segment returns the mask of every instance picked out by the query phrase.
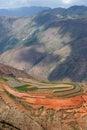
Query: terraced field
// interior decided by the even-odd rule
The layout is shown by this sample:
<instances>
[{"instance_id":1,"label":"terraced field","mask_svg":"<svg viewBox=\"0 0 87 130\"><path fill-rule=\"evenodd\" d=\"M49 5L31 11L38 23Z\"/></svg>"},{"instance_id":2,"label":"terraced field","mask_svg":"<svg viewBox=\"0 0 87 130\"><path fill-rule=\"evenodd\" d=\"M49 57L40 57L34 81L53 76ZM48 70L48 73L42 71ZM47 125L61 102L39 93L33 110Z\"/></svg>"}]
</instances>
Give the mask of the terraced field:
<instances>
[{"instance_id":1,"label":"terraced field","mask_svg":"<svg viewBox=\"0 0 87 130\"><path fill-rule=\"evenodd\" d=\"M78 110L80 114L80 116L87 115L87 94L86 92L87 90L82 87L82 85L77 83L42 83L35 81L31 79L11 79L7 78L7 80L3 80L3 79L4 78L0 79L0 95L2 99L3 99L5 103L12 107L12 106L17 109L23 112L29 113L27 109L28 107L29 110L32 106L33 109L39 109L42 107L44 107L46 109L51 109L58 110L65 109L63 110L72 109L70 110L78 108ZM14 85L12 86L11 87L11 82ZM22 105L25 104L27 104L26 105ZM25 106L28 106L26 108ZM75 115L78 116L78 115L79 114ZM17 85L19 86L16 86Z\"/></svg>"},{"instance_id":2,"label":"terraced field","mask_svg":"<svg viewBox=\"0 0 87 130\"><path fill-rule=\"evenodd\" d=\"M22 79L22 81L23 81L29 85L29 86L26 87L28 88L35 88L35 92L34 89L33 89L32 94L38 93L38 94L42 93L53 94L54 97L61 97L59 98L67 97L71 97L76 96L82 94L83 90L79 84L77 83L42 83L35 81L31 79Z\"/></svg>"},{"instance_id":3,"label":"terraced field","mask_svg":"<svg viewBox=\"0 0 87 130\"><path fill-rule=\"evenodd\" d=\"M82 88L79 84L75 83L53 83L55 84L51 83L53 84L49 83L42 83L35 81L31 79L17 79L9 78L6 80L8 83L8 85L12 87L12 89L16 90L17 91L22 91L26 92L25 91L29 94L31 95L32 93L32 95L36 94L34 95L38 94L38 95L40 94L45 95L43 94L50 95L51 95L51 98L58 97L62 98L67 97L65 98L70 97L71 97L79 95L83 93L83 89ZM48 97L50 96L47 96L44 98ZM3 79L4 78L0 79L3 80ZM5 80L4 81L5 83Z\"/></svg>"},{"instance_id":4,"label":"terraced field","mask_svg":"<svg viewBox=\"0 0 87 130\"><path fill-rule=\"evenodd\" d=\"M86 84L64 83L40 83L36 81L29 79L19 79L2 77L0 80L0 99L4 104L4 106L2 108L2 112L8 109L8 113L7 110L5 115L2 113L3 118L4 116L6 117L2 119L4 119L8 122L7 123L9 122L9 116L11 117L10 119L10 123L14 124L14 118L17 122L17 120L20 121L20 118L23 122L20 124L24 123L24 122L26 118L25 117L26 115L29 119L29 121L30 121L31 118L34 122L33 124L39 122L40 126L44 126L42 127L46 130L51 130L50 128L54 129L54 126L58 129L60 128L58 122L60 119L61 123L67 124L70 123L70 124L75 121L77 122L77 120L82 118L87 117L87 86ZM24 116L24 120L21 119L21 115L23 114ZM24 130L25 130L25 127L24 127L21 129L21 127L20 125L20 130ZM54 121L56 121L56 125L55 125L54 125ZM29 124L33 122L29 122L28 122L29 126L31 125ZM44 124L48 124L48 123L53 125L46 125ZM10 113L10 108L12 112L13 111L13 113ZM18 116L17 112L21 112L20 113ZM63 126L60 130L64 129L64 127ZM6 107L4 110L3 108L5 105ZM70 96L70 92L72 96L71 98ZM49 118L51 122L48 122ZM30 128L30 130L33 130L31 127ZM34 130L36 129L36 127L35 126ZM16 115L17 117L16 119L15 117ZM66 94L67 96L67 97L65 96ZM16 113L14 113L15 110ZM75 96L74 94L75 92ZM60 117L61 115L61 119ZM13 123L12 121L13 119Z\"/></svg>"}]
</instances>

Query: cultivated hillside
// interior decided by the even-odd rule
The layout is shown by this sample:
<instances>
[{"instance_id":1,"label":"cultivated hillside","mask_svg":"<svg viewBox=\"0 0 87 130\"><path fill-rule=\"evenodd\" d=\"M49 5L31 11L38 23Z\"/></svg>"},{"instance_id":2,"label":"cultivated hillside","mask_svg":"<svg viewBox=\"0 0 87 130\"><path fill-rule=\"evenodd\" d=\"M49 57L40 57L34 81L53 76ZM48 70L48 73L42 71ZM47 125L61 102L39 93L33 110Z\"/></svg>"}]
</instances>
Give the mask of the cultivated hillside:
<instances>
[{"instance_id":1,"label":"cultivated hillside","mask_svg":"<svg viewBox=\"0 0 87 130\"><path fill-rule=\"evenodd\" d=\"M13 66L16 68L23 70L28 73L36 79L41 80L65 80L78 81L82 82L87 80L87 61L86 63L87 57L87 17L86 10L87 12L87 7L83 6L74 6L67 9L63 9L61 8L45 11L31 17L23 17L19 18L15 17L1 17L0 20L1 24L0 41L0 52L3 53L0 57L0 62L8 65ZM82 16L78 13L81 12ZM10 51L8 50L11 49Z\"/></svg>"},{"instance_id":2,"label":"cultivated hillside","mask_svg":"<svg viewBox=\"0 0 87 130\"><path fill-rule=\"evenodd\" d=\"M20 17L6 16L0 17L0 130L66 130L87 130L87 83L83 83L87 81L87 7L83 6L74 6L67 9L59 8L55 9L51 9L47 11L44 11L36 15L30 16Z\"/></svg>"},{"instance_id":3,"label":"cultivated hillside","mask_svg":"<svg viewBox=\"0 0 87 130\"><path fill-rule=\"evenodd\" d=\"M24 78L1 77L0 77L0 126L0 130L52 130L64 130L65 128L68 130L87 130L87 84L83 83L84 84L76 83L63 83L65 82L57 83L46 82L44 83L35 81L35 80Z\"/></svg>"}]
</instances>

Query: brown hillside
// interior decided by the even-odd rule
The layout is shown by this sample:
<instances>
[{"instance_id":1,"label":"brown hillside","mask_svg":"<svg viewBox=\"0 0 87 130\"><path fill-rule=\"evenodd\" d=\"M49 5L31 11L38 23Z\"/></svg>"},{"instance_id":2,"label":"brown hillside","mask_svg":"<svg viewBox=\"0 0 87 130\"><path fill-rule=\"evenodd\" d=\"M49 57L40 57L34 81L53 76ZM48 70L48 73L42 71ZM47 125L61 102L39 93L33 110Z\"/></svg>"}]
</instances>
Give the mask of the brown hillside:
<instances>
[{"instance_id":1,"label":"brown hillside","mask_svg":"<svg viewBox=\"0 0 87 130\"><path fill-rule=\"evenodd\" d=\"M30 76L26 73L20 70L14 68L0 63L0 76L13 77L20 77L29 78Z\"/></svg>"}]
</instances>

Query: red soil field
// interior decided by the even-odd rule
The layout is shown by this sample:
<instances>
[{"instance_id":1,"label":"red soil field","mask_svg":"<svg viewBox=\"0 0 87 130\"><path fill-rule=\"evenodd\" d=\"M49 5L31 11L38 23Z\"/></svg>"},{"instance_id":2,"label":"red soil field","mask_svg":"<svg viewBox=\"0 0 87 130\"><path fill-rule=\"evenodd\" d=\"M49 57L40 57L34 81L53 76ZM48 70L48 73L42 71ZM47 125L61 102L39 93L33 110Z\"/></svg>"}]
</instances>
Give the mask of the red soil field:
<instances>
[{"instance_id":1,"label":"red soil field","mask_svg":"<svg viewBox=\"0 0 87 130\"><path fill-rule=\"evenodd\" d=\"M20 98L20 99L30 105L34 108L36 108L36 109L41 107L42 106L46 108L47 109L61 110L61 109L65 110L70 109L75 109L73 110L77 109L78 113L74 116L79 117L86 115L87 115L87 110L86 106L87 100L87 96L86 94L80 95L82 96L77 96L75 97L62 99L54 97L48 98L47 99L46 95L42 94L38 95L40 94L36 95L37 94L33 95L35 94L31 95L33 94L24 93L16 91L9 87L10 86L6 83L3 83L3 90L4 90L16 97Z\"/></svg>"}]
</instances>

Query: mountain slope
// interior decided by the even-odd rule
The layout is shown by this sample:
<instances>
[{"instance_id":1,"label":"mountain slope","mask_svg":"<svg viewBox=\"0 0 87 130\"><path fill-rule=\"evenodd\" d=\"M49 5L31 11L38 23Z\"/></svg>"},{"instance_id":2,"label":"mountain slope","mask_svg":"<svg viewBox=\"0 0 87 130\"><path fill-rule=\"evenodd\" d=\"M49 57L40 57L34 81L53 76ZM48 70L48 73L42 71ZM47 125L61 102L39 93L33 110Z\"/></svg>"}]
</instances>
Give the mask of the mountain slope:
<instances>
[{"instance_id":1,"label":"mountain slope","mask_svg":"<svg viewBox=\"0 0 87 130\"><path fill-rule=\"evenodd\" d=\"M13 77L17 77L30 78L30 76L26 73L23 71L21 71L10 66L5 65L0 63L0 76Z\"/></svg>"},{"instance_id":2,"label":"mountain slope","mask_svg":"<svg viewBox=\"0 0 87 130\"><path fill-rule=\"evenodd\" d=\"M86 69L87 63L86 64L87 56L87 14L83 15L84 17L85 18L80 17L80 13L76 18L75 12L76 13L80 12L78 10L82 12L86 11L86 7L80 6L82 7L75 6L65 10L67 9L55 9L51 11L45 11L34 16L30 17L23 17L19 18L15 17L1 17L1 25L2 23L1 29L2 31L0 41L0 53L4 52L4 53L0 55L0 61L1 63L9 65L19 69L23 70L28 73L36 79L41 80L65 80L67 79L73 81L78 81L82 82L87 80L87 67ZM65 14L66 10L71 17L68 17L68 14L65 18ZM59 15L60 11L58 10L62 10L63 15ZM74 14L72 17L72 12L74 12ZM11 49L10 51L8 50Z\"/></svg>"},{"instance_id":3,"label":"mountain slope","mask_svg":"<svg viewBox=\"0 0 87 130\"><path fill-rule=\"evenodd\" d=\"M82 27L83 29L85 25L85 19L81 18L81 13L84 18L86 18L87 16L87 7L81 6L73 6L73 7L66 9L59 8L57 9L51 9L38 14L30 17L19 17L21 18L15 17L10 17L8 16L4 17L0 17L0 51L1 53L9 49L21 47L28 46L40 43L46 45L46 48L49 48L49 51L56 50L54 49L59 47L58 46L60 45L60 41L66 43L70 41L70 34L68 34L62 41L61 35L63 35L66 33L63 31L66 31L73 34L74 30L76 33L73 37L75 36L75 37L79 35L81 31L81 35L79 37L85 36L87 34L84 32L86 29L83 32ZM54 45L50 45L55 42L54 47L50 47ZM76 32L74 27L78 28ZM59 45L57 44L58 40L59 41ZM51 38L49 33L49 32L51 33ZM44 40L44 38L46 34L46 38ZM73 25L74 23L74 26L71 26L71 24ZM79 24L78 27L76 27L77 25L78 24ZM79 15L78 12L81 12ZM81 25L81 29L80 31L80 27ZM80 24L82 23L83 25ZM63 24L63 29L62 27ZM49 47L48 45L49 42ZM68 27L69 25L69 29ZM58 31L58 35L57 33ZM52 43L51 42L52 40Z\"/></svg>"}]
</instances>

